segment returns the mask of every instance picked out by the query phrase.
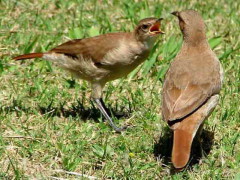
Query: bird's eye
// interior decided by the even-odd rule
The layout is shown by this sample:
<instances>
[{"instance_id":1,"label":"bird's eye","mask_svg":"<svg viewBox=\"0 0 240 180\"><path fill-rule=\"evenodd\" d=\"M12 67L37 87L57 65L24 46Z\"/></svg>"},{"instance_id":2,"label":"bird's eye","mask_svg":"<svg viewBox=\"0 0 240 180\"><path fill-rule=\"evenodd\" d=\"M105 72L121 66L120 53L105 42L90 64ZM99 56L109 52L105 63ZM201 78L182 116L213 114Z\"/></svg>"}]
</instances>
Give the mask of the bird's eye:
<instances>
[{"instance_id":1,"label":"bird's eye","mask_svg":"<svg viewBox=\"0 0 240 180\"><path fill-rule=\"evenodd\" d=\"M148 27L149 26L145 24L144 26L143 24L141 28L144 30L146 30Z\"/></svg>"}]
</instances>

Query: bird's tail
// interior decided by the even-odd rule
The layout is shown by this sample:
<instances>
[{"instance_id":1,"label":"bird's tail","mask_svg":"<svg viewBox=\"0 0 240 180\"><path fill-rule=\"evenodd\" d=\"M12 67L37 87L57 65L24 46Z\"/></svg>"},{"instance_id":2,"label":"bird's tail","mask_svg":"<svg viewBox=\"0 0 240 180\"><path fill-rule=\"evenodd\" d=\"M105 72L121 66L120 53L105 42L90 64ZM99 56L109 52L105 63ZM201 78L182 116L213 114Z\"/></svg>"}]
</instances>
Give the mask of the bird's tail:
<instances>
[{"instance_id":1,"label":"bird's tail","mask_svg":"<svg viewBox=\"0 0 240 180\"><path fill-rule=\"evenodd\" d=\"M28 54L20 55L19 56L12 58L15 60L22 60L35 58L39 58L43 57L43 53L32 53Z\"/></svg>"},{"instance_id":2,"label":"bird's tail","mask_svg":"<svg viewBox=\"0 0 240 180\"><path fill-rule=\"evenodd\" d=\"M192 114L176 124L174 131L173 147L172 154L172 161L175 168L179 168L180 169L186 166L187 162L188 163L191 151L191 148L193 140L198 131L201 130L200 125L202 128L202 125L204 121L211 113L214 109L218 103L219 97L219 95L215 94L217 95L212 96L207 102L196 111Z\"/></svg>"},{"instance_id":3,"label":"bird's tail","mask_svg":"<svg viewBox=\"0 0 240 180\"><path fill-rule=\"evenodd\" d=\"M202 110L201 108L193 114L183 119L182 121L178 122L180 124L176 124L176 128L174 130L173 145L172 154L172 158L173 166L178 169L181 169L185 167L189 160L190 155L191 151L191 148L193 140L197 132L205 117L203 116L202 115Z\"/></svg>"},{"instance_id":4,"label":"bird's tail","mask_svg":"<svg viewBox=\"0 0 240 180\"><path fill-rule=\"evenodd\" d=\"M194 136L193 132L187 130L181 129L178 129L174 130L173 148L172 151L172 162L174 167L178 169L185 167L189 160L190 155L191 151L191 147Z\"/></svg>"}]
</instances>

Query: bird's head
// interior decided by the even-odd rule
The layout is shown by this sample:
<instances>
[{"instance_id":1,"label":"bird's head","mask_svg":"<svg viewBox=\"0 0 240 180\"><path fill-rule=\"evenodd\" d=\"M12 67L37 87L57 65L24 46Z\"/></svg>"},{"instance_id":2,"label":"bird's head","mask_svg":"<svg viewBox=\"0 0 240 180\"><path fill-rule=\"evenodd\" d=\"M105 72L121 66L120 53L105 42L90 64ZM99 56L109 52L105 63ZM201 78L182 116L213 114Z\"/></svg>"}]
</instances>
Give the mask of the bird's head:
<instances>
[{"instance_id":1,"label":"bird's head","mask_svg":"<svg viewBox=\"0 0 240 180\"><path fill-rule=\"evenodd\" d=\"M138 40L144 42L144 41L151 42L155 42L156 38L161 34L165 34L164 33L160 28L161 28L161 21L164 19L160 18L159 19L155 18L146 18L141 20L140 20L136 28L135 29L135 35Z\"/></svg>"},{"instance_id":2,"label":"bird's head","mask_svg":"<svg viewBox=\"0 0 240 180\"><path fill-rule=\"evenodd\" d=\"M177 17L179 21L179 25L184 37L184 39L192 40L193 41L198 42L199 40L206 39L205 32L205 25L203 20L201 16L197 11L193 10L186 10L182 11L177 11L170 13Z\"/></svg>"}]
</instances>

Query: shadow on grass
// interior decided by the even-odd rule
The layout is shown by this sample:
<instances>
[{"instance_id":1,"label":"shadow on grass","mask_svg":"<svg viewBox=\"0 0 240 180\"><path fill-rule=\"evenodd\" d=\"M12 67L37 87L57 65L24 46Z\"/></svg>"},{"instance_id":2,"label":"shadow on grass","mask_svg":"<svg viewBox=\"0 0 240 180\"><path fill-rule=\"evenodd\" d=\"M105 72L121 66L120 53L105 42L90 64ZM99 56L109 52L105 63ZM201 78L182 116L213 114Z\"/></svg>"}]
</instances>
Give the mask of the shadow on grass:
<instances>
[{"instance_id":1,"label":"shadow on grass","mask_svg":"<svg viewBox=\"0 0 240 180\"><path fill-rule=\"evenodd\" d=\"M60 105L57 107L53 107L50 105L45 107L43 106L39 106L39 110L41 114L51 117L57 116L60 117L66 117L64 118L71 117L80 117L81 120L85 122L90 119L93 119L95 123L96 122L100 122L98 120L101 116L100 112L94 107L90 108L85 108L82 103L78 103L77 105L73 105L69 108L68 109L63 106L64 105Z\"/></svg>"},{"instance_id":2,"label":"shadow on grass","mask_svg":"<svg viewBox=\"0 0 240 180\"><path fill-rule=\"evenodd\" d=\"M178 172L179 172L172 167L171 159L171 155L173 142L173 133L168 127L162 131L165 133L160 137L159 141L154 146L154 155L157 160L161 160L163 164L170 165L171 167L171 173L174 174ZM211 151L214 140L214 132L213 132L203 129L201 137L201 145L202 143L203 155L201 152L201 147L199 141L197 141L195 137L192 147L191 152L190 160L186 170L191 169L193 165L198 164L203 157L201 156L207 156L210 152Z\"/></svg>"},{"instance_id":3,"label":"shadow on grass","mask_svg":"<svg viewBox=\"0 0 240 180\"><path fill-rule=\"evenodd\" d=\"M93 104L91 108L85 108L83 104L84 103L78 102L78 104L74 105L67 109L62 105L61 105L58 107L53 107L50 105L46 107L41 106L40 108L39 106L40 113L51 117L55 116L62 117L80 117L81 120L85 122L91 119L95 121L93 122L99 122L99 120L98 120L101 116L100 110L94 107L94 105ZM117 112L117 110L111 108L110 110L106 110L112 115L113 118L113 116L119 119L120 118L129 116L130 112L125 113L121 113Z\"/></svg>"}]
</instances>

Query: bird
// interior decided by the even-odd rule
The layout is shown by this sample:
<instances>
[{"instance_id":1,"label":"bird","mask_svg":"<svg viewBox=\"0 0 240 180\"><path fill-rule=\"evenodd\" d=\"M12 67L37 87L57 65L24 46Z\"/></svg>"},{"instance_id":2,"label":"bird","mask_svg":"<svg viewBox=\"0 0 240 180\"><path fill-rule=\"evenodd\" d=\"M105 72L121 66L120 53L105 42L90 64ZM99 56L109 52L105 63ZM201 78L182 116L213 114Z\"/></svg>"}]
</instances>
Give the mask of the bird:
<instances>
[{"instance_id":1,"label":"bird","mask_svg":"<svg viewBox=\"0 0 240 180\"><path fill-rule=\"evenodd\" d=\"M45 60L50 61L54 64L68 71L78 78L88 81L91 86L91 99L96 103L97 107L110 125L117 133L125 130L128 126L117 127L114 123L102 98L103 89L106 83L113 80L124 77L128 74L144 61L149 55L160 34L165 34L161 29L162 18L150 17L140 20L132 32L122 32L108 33L92 37L80 39L71 40L60 45L46 52L40 53L33 53L16 56L12 59L18 60L22 60L36 58L41 58Z\"/></svg>"},{"instance_id":2,"label":"bird","mask_svg":"<svg viewBox=\"0 0 240 180\"><path fill-rule=\"evenodd\" d=\"M173 144L171 158L172 163L174 168L179 170L184 169L189 161L192 143L194 138L199 139L203 128L203 123L212 112L218 103L220 90L223 82L224 73L221 64L216 55L212 50L207 40L204 20L198 12L190 9L191 10L175 11L171 13L178 18L179 26L183 36L183 42L180 50L171 63L164 80L162 94L162 114L163 120L167 122L169 126L173 131Z\"/></svg>"}]
</instances>

